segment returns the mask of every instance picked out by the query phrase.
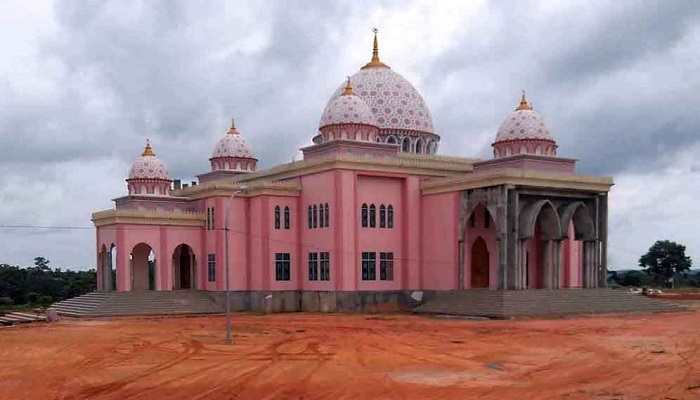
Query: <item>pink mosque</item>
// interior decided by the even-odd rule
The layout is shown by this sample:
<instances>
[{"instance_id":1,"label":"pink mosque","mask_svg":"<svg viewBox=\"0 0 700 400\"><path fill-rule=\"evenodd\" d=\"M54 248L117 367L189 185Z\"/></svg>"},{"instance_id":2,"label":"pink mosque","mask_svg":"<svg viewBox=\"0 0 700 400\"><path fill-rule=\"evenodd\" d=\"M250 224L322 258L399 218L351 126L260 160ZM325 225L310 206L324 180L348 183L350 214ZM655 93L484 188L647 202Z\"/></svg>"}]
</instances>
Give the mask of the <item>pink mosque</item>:
<instances>
[{"instance_id":1,"label":"pink mosque","mask_svg":"<svg viewBox=\"0 0 700 400\"><path fill-rule=\"evenodd\" d=\"M542 117L523 96L515 109L507 115L495 136L492 159L438 156L440 137L434 130L431 113L421 95L408 81L379 59L376 33L372 58L333 93L320 117L319 130L309 146L302 148L303 160L259 170L254 152L234 124L213 147L209 170L189 185L173 179L149 142L131 167L126 181L129 194L114 199L115 208L92 213L96 233L98 290L137 291L201 290L222 293L226 288L226 276L237 309L260 309L266 300L274 299L279 310L341 311L362 308L363 304L401 304L420 293L466 290L582 289L606 286L607 204L612 178L576 174L574 159L558 157L556 140Z\"/></svg>"}]
</instances>

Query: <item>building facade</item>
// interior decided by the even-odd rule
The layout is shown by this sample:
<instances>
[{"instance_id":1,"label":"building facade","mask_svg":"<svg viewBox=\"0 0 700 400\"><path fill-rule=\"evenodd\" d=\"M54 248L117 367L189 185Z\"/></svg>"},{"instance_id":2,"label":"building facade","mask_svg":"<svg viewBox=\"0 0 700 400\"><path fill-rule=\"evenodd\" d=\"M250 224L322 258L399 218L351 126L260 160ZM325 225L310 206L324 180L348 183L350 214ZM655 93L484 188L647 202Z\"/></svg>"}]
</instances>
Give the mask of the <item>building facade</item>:
<instances>
[{"instance_id":1,"label":"building facade","mask_svg":"<svg viewBox=\"0 0 700 400\"><path fill-rule=\"evenodd\" d=\"M230 289L242 295L292 294L301 302L339 292L350 298L366 293L399 293L464 289L558 289L603 287L606 281L607 201L612 178L576 174L574 159L557 157L557 144L543 118L524 97L499 128L493 146L492 160L437 156L440 137L433 129L432 116L421 95L411 84L379 59L376 34L372 59L333 93L321 115L318 133L312 139L312 145L302 148L303 160L260 170L251 148L234 125L214 146L210 169L190 185L173 182L163 162L155 154L150 142L130 169L127 181L128 194L115 200L115 209L94 212L98 269L98 290L225 290L227 267Z\"/></svg>"}]
</instances>

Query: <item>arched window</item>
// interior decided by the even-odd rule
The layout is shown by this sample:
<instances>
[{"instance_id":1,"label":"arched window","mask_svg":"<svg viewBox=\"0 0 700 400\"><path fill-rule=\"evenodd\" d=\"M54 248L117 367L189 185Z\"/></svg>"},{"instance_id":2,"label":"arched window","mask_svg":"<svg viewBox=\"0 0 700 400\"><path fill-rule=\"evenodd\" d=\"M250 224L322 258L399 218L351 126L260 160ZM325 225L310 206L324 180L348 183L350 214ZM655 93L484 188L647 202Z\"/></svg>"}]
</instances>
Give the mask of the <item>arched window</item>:
<instances>
[{"instance_id":1,"label":"arched window","mask_svg":"<svg viewBox=\"0 0 700 400\"><path fill-rule=\"evenodd\" d=\"M279 206L275 206L274 211L274 229L280 229L280 220L281 216L280 213L281 211Z\"/></svg>"},{"instance_id":2,"label":"arched window","mask_svg":"<svg viewBox=\"0 0 700 400\"><path fill-rule=\"evenodd\" d=\"M321 227L321 228L325 227L325 219L324 206L325 205L321 204L319 206L319 227Z\"/></svg>"},{"instance_id":3,"label":"arched window","mask_svg":"<svg viewBox=\"0 0 700 400\"><path fill-rule=\"evenodd\" d=\"M421 139L418 139L415 144L415 153L417 154L421 154L422 150L422 144L423 144Z\"/></svg>"},{"instance_id":4,"label":"arched window","mask_svg":"<svg viewBox=\"0 0 700 400\"><path fill-rule=\"evenodd\" d=\"M324 211L326 227L329 227L330 225L330 220L329 207L328 203L325 203L324 206Z\"/></svg>"},{"instance_id":5,"label":"arched window","mask_svg":"<svg viewBox=\"0 0 700 400\"><path fill-rule=\"evenodd\" d=\"M312 226L313 228L317 228L318 226L318 210L316 205L313 205L312 220Z\"/></svg>"},{"instance_id":6,"label":"arched window","mask_svg":"<svg viewBox=\"0 0 700 400\"><path fill-rule=\"evenodd\" d=\"M397 144L397 139L393 136L389 136L387 139L387 143L392 144Z\"/></svg>"},{"instance_id":7,"label":"arched window","mask_svg":"<svg viewBox=\"0 0 700 400\"><path fill-rule=\"evenodd\" d=\"M388 205L387 210L387 228L393 228L394 226L394 212L393 207L392 205Z\"/></svg>"},{"instance_id":8,"label":"arched window","mask_svg":"<svg viewBox=\"0 0 700 400\"><path fill-rule=\"evenodd\" d=\"M386 208L384 204L381 204L379 208L379 224L380 228L386 228Z\"/></svg>"},{"instance_id":9,"label":"arched window","mask_svg":"<svg viewBox=\"0 0 700 400\"><path fill-rule=\"evenodd\" d=\"M402 151L407 153L410 152L411 148L411 146L410 139L407 137L403 139L402 146Z\"/></svg>"},{"instance_id":10,"label":"arched window","mask_svg":"<svg viewBox=\"0 0 700 400\"><path fill-rule=\"evenodd\" d=\"M364 227L368 227L368 207L366 203L363 203L361 207L361 226Z\"/></svg>"},{"instance_id":11,"label":"arched window","mask_svg":"<svg viewBox=\"0 0 700 400\"><path fill-rule=\"evenodd\" d=\"M376 227L376 208L374 204L371 204L369 208L369 227L373 228Z\"/></svg>"},{"instance_id":12,"label":"arched window","mask_svg":"<svg viewBox=\"0 0 700 400\"><path fill-rule=\"evenodd\" d=\"M290 210L288 206L285 206L284 211L284 229L290 229Z\"/></svg>"},{"instance_id":13,"label":"arched window","mask_svg":"<svg viewBox=\"0 0 700 400\"><path fill-rule=\"evenodd\" d=\"M312 211L312 207L310 206L308 206L307 215L308 223L308 227L310 230L313 226Z\"/></svg>"}]
</instances>

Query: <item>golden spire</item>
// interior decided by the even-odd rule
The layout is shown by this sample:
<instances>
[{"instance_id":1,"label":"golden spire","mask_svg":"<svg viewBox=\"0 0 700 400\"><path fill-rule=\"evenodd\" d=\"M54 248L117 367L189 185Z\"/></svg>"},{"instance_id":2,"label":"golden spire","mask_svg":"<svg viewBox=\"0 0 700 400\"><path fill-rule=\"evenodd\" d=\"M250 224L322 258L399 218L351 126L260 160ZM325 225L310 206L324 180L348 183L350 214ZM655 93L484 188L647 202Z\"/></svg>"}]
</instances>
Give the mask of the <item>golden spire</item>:
<instances>
[{"instance_id":1,"label":"golden spire","mask_svg":"<svg viewBox=\"0 0 700 400\"><path fill-rule=\"evenodd\" d=\"M152 150L151 144L150 143L150 139L147 139L147 143L142 154L142 156L155 156L155 155Z\"/></svg>"},{"instance_id":2,"label":"golden spire","mask_svg":"<svg viewBox=\"0 0 700 400\"><path fill-rule=\"evenodd\" d=\"M343 95L354 95L353 89L351 85L351 81L349 76L348 75L346 85L342 94Z\"/></svg>"},{"instance_id":3,"label":"golden spire","mask_svg":"<svg viewBox=\"0 0 700 400\"><path fill-rule=\"evenodd\" d=\"M374 37L373 55L370 62L364 65L361 69L376 67L384 67L389 68L387 65L380 61L379 57L378 46L378 39L377 37L378 29L373 27Z\"/></svg>"},{"instance_id":4,"label":"golden spire","mask_svg":"<svg viewBox=\"0 0 700 400\"><path fill-rule=\"evenodd\" d=\"M235 119L232 118L231 123L231 127L229 131L228 130L228 134L238 134L240 133L236 130L235 123Z\"/></svg>"},{"instance_id":5,"label":"golden spire","mask_svg":"<svg viewBox=\"0 0 700 400\"><path fill-rule=\"evenodd\" d=\"M522 95L521 100L519 106L515 109L516 111L523 110L531 110L533 109L532 104L527 102L525 94L525 90L522 90Z\"/></svg>"}]
</instances>

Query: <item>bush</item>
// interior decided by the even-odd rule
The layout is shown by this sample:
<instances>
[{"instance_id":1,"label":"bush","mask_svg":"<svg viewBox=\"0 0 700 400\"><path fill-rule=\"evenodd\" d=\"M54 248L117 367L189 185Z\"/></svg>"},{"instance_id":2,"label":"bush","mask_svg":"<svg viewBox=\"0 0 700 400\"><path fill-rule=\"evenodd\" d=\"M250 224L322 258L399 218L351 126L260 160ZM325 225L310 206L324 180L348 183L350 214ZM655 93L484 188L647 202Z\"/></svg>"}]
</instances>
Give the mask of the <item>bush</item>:
<instances>
[{"instance_id":1,"label":"bush","mask_svg":"<svg viewBox=\"0 0 700 400\"><path fill-rule=\"evenodd\" d=\"M9 297L0 297L0 306L4 306L13 305L14 303L14 301Z\"/></svg>"}]
</instances>

